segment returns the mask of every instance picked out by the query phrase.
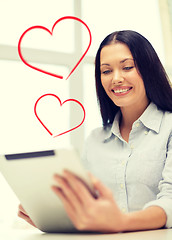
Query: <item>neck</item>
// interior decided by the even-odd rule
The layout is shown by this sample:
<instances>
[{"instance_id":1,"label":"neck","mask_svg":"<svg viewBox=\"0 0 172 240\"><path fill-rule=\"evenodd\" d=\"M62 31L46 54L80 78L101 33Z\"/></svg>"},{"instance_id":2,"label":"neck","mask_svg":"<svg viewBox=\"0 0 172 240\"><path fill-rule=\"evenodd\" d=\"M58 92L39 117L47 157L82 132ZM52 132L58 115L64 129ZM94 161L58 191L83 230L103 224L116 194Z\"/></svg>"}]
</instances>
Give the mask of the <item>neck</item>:
<instances>
[{"instance_id":1,"label":"neck","mask_svg":"<svg viewBox=\"0 0 172 240\"><path fill-rule=\"evenodd\" d=\"M136 105L133 107L134 106L128 107L129 106L125 107L121 107L121 111L122 115L121 124L120 124L121 126L131 130L133 124L142 114L145 110L149 104L148 100L147 102L140 105L140 103L137 107Z\"/></svg>"}]
</instances>

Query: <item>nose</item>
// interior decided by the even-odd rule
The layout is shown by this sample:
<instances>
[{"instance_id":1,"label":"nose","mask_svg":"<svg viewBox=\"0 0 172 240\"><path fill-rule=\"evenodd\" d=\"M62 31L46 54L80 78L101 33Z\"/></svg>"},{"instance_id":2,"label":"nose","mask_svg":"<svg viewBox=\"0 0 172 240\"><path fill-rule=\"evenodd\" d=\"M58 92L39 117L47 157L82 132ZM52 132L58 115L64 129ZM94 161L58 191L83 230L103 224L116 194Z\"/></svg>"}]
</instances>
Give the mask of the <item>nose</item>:
<instances>
[{"instance_id":1,"label":"nose","mask_svg":"<svg viewBox=\"0 0 172 240\"><path fill-rule=\"evenodd\" d=\"M117 70L113 72L112 79L112 83L118 85L118 84L123 83L124 79L120 71L118 70Z\"/></svg>"}]
</instances>

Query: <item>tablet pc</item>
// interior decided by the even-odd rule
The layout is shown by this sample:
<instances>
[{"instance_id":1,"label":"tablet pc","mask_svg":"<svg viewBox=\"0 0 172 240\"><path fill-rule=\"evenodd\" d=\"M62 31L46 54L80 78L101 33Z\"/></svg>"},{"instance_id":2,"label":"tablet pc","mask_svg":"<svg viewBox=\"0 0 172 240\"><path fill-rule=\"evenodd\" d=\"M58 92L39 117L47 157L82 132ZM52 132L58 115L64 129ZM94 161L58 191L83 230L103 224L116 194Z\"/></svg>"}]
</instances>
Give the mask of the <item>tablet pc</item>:
<instances>
[{"instance_id":1,"label":"tablet pc","mask_svg":"<svg viewBox=\"0 0 172 240\"><path fill-rule=\"evenodd\" d=\"M93 189L87 173L82 166L80 162L79 157L74 149L59 149L57 150L52 150L33 152L20 153L1 155L0 158L0 170L8 183L18 198L24 208L32 220L39 229L44 232L77 232L77 230L72 223L68 217L59 198L55 195L51 189L51 187L54 183L53 178L54 173L62 174L63 170L66 169L70 171L83 180L93 194Z\"/></svg>"}]
</instances>

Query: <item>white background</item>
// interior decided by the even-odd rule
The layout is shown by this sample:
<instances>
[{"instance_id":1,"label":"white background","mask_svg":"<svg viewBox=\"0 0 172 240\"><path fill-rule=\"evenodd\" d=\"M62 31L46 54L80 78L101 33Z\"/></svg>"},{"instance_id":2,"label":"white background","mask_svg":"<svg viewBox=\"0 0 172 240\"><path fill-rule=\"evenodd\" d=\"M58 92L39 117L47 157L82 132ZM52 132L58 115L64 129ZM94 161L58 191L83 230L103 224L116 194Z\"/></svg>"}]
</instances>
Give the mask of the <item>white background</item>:
<instances>
[{"instance_id":1,"label":"white background","mask_svg":"<svg viewBox=\"0 0 172 240\"><path fill-rule=\"evenodd\" d=\"M58 95L63 101L70 97L69 81L60 80L33 70L24 65L21 61L9 61L2 58L0 61L0 131L0 153L45 149L55 148L59 146L66 146L70 144L69 134L53 139L43 128L35 117L33 109L35 101L43 94L48 93L53 93ZM93 58L100 43L107 34L117 30L129 29L137 31L145 36L153 45L163 63L164 63L164 53L162 33L158 5L158 0L108 0L104 1L98 0L83 0L75 2L81 2L82 6L80 14L82 19L87 23L91 30L93 38L92 46L87 55ZM74 15L78 11L77 7L72 0L51 0L47 1L37 0L0 0L0 45L17 46L19 38L24 31L28 28L35 25L41 25L51 29L56 20L61 17L69 15ZM83 81L82 98L84 107L86 108L86 120L83 126L85 134L85 138L93 128L101 125L101 119L99 113L95 92L94 79L94 61L88 63L85 61L83 65L83 78L79 80ZM59 40L57 45L49 44L45 43L44 36L37 34L37 45L33 40L24 45L28 47L71 54L75 52L74 34L72 24L66 25L58 29L64 33L64 39ZM0 174L0 188L1 192L0 203L0 222L7 224L12 224L16 216L18 201ZM56 72L57 69L67 75L69 69L65 66L45 65L44 63L43 67L51 69ZM66 118L62 118L62 124L69 127L70 117L68 109L66 113ZM84 49L88 42L88 37L84 31L82 43ZM72 83L77 92L81 91L73 79ZM80 134L79 128L75 133ZM11 55L7 52L6 58ZM74 55L74 62L76 60Z\"/></svg>"}]
</instances>

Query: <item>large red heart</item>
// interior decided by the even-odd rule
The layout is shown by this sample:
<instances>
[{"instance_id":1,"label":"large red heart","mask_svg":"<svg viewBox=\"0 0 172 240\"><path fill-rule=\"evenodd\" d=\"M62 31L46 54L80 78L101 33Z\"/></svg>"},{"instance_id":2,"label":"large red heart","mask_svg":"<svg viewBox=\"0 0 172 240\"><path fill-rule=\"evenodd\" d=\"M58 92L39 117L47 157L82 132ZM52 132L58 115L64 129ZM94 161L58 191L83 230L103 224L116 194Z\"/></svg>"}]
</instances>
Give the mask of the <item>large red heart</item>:
<instances>
[{"instance_id":1,"label":"large red heart","mask_svg":"<svg viewBox=\"0 0 172 240\"><path fill-rule=\"evenodd\" d=\"M42 125L51 136L55 137L60 136L64 134L74 130L82 125L85 119L85 115L86 115L84 106L77 100L75 99L68 99L63 102L62 103L60 99L57 95L53 94L45 94L38 98L38 99L35 104L34 108L34 112L37 118ZM81 122L76 126L59 134L53 136L53 134L46 126L38 116L37 111L37 105L40 100L45 97L47 96L51 96L54 97L59 101L60 105L60 107L64 106L62 105L68 102L74 102L78 104L80 104L78 105L82 108L83 114L83 118Z\"/></svg>"},{"instance_id":2,"label":"large red heart","mask_svg":"<svg viewBox=\"0 0 172 240\"><path fill-rule=\"evenodd\" d=\"M51 31L45 27L43 26L33 26L29 28L25 31L24 32L21 36L18 43L18 52L20 57L23 62L24 63L28 66L33 69L49 75L55 77L62 79L63 79L63 76L61 75L55 74L51 72L46 71L40 68L34 66L27 62L25 58L23 57L21 49L21 43L23 39L23 38L26 34L28 32L34 29L41 29L48 32L51 36L53 35L53 31L56 25L60 22L67 19L72 19L82 23L87 29L89 34L89 43L87 48L79 60L70 72L66 79L67 80L77 67L83 59L88 51L90 47L92 39L91 32L89 28L85 22L78 18L73 16L66 16L57 20L54 24Z\"/></svg>"}]
</instances>

